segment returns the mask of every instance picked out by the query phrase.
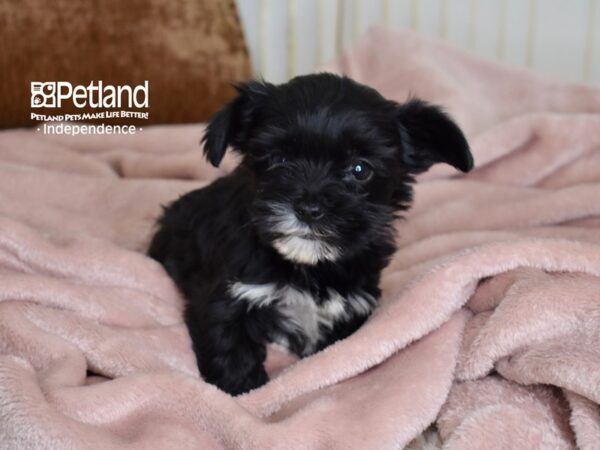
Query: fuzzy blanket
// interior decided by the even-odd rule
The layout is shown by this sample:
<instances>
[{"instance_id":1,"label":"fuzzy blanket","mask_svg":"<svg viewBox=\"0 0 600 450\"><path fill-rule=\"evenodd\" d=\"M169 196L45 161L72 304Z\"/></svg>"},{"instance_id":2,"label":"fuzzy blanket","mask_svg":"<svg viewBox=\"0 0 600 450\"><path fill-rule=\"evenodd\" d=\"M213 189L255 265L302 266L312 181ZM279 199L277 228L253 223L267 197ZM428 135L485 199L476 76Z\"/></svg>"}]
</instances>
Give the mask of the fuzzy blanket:
<instances>
[{"instance_id":1,"label":"fuzzy blanket","mask_svg":"<svg viewBox=\"0 0 600 450\"><path fill-rule=\"evenodd\" d=\"M200 380L181 315L182 299L161 267L143 254L161 205L233 168L232 157L217 171L202 161L199 145L201 125L150 127L133 137L45 136L33 129L0 132L0 449L233 448L256 449L400 449L434 423L444 449L600 449L600 90L564 84L488 63L443 44L400 32L377 28L327 69L343 72L401 102L411 94L442 104L459 121L471 141L477 168L464 177L441 165L423 176L417 188L414 207L398 225L399 251L384 275L382 305L355 335L280 371L288 362L271 352L269 364L275 378L264 387L235 399Z\"/></svg>"}]
</instances>

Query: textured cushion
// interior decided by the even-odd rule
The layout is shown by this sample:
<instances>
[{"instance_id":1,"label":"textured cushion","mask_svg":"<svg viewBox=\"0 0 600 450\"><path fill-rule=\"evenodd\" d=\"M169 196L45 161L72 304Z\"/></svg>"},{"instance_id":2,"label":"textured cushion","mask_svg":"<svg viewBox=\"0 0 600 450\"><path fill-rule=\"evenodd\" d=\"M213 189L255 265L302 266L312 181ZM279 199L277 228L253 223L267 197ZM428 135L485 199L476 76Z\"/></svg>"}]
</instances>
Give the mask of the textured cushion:
<instances>
[{"instance_id":1,"label":"textured cushion","mask_svg":"<svg viewBox=\"0 0 600 450\"><path fill-rule=\"evenodd\" d=\"M99 110L70 107L59 109L31 109L30 81L68 81L74 84L89 85L90 81L102 80L104 84L135 86L149 80L149 110L149 120L136 123L175 123L204 121L234 93L230 83L251 77L250 64L238 17L233 0L104 0L100 1L78 0L6 0L0 3L0 100L0 128L32 125L30 112L48 114L94 112ZM106 123L135 123L130 118Z\"/></svg>"}]
</instances>

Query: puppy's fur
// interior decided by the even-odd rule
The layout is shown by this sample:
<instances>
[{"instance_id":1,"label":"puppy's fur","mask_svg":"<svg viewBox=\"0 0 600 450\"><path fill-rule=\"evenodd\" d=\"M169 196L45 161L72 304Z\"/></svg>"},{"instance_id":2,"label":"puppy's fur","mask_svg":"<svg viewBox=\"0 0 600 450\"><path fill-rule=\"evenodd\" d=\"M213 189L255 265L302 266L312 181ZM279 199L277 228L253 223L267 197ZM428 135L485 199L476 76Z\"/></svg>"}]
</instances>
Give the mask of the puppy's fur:
<instances>
[{"instance_id":1,"label":"puppy's fur","mask_svg":"<svg viewBox=\"0 0 600 450\"><path fill-rule=\"evenodd\" d=\"M229 146L242 155L241 163L232 173L199 190L188 193L166 208L148 253L163 264L188 301L185 315L202 377L233 395L252 390L269 380L263 366L266 342L279 342L300 356L309 355L354 332L370 315L380 294L379 277L394 251L394 219L411 204L413 177L438 162L448 163L464 172L472 168L472 157L463 134L450 118L437 108L415 98L402 105L385 99L375 90L331 73L298 77L280 86L262 82L248 82L238 86L238 96L214 116L203 139L206 158L217 167Z\"/></svg>"}]
</instances>

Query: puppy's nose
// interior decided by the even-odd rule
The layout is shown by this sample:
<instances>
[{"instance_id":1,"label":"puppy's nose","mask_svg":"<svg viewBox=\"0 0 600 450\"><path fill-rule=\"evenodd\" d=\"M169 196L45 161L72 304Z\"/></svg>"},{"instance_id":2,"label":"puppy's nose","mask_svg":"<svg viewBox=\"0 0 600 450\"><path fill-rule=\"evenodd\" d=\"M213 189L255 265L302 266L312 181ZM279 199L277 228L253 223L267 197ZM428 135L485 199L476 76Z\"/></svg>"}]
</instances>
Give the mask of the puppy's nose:
<instances>
[{"instance_id":1,"label":"puppy's nose","mask_svg":"<svg viewBox=\"0 0 600 450\"><path fill-rule=\"evenodd\" d=\"M322 207L318 204L314 202L307 202L303 201L296 204L295 209L297 214L301 220L308 222L316 221L322 218L324 214Z\"/></svg>"}]
</instances>

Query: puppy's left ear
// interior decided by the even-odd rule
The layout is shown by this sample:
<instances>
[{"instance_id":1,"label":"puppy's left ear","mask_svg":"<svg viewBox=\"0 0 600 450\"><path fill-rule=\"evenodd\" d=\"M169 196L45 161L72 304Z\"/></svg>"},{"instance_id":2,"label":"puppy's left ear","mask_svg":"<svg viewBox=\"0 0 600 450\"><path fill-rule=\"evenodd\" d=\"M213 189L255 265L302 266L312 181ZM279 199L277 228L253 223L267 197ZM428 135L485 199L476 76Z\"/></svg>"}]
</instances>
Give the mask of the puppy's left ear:
<instances>
[{"instance_id":1,"label":"puppy's left ear","mask_svg":"<svg viewBox=\"0 0 600 450\"><path fill-rule=\"evenodd\" d=\"M204 146L204 155L213 166L218 167L225 154L226 149L230 146L239 151L244 151L245 144L256 114L261 107L269 92L274 86L268 83L257 81L248 81L234 86L238 95L215 114L211 118L202 139Z\"/></svg>"},{"instance_id":2,"label":"puppy's left ear","mask_svg":"<svg viewBox=\"0 0 600 450\"><path fill-rule=\"evenodd\" d=\"M403 143L403 161L409 167L410 171L416 174L428 170L434 163L446 163L464 172L470 171L473 166L473 159L467 141L460 129L447 114L437 107L418 99L413 99L397 107L397 118Z\"/></svg>"}]
</instances>

